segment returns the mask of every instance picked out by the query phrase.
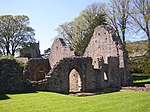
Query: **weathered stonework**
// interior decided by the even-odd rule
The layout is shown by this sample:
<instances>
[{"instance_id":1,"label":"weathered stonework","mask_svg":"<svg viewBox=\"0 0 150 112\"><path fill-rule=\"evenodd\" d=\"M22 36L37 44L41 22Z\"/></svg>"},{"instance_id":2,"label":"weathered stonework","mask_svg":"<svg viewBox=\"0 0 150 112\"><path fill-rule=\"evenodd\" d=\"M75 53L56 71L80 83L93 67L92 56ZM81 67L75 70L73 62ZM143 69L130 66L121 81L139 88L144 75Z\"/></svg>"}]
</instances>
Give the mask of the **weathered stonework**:
<instances>
[{"instance_id":1,"label":"weathered stonework","mask_svg":"<svg viewBox=\"0 0 150 112\"><path fill-rule=\"evenodd\" d=\"M143 84L145 85L136 86L122 87L122 90L128 90L141 91L150 92L150 84Z\"/></svg>"},{"instance_id":2,"label":"weathered stonework","mask_svg":"<svg viewBox=\"0 0 150 112\"><path fill-rule=\"evenodd\" d=\"M110 27L106 26L98 26L95 30L90 42L85 52L84 57L79 57L75 56L74 51L71 51L69 47L68 48L63 40L59 38L54 41L54 42L51 49L51 54L49 58L50 65L52 69L51 69L49 73L46 77L46 82L42 83L41 81L39 85L37 84L38 91L39 90L45 90L59 92L67 93L68 92L75 92L81 91L79 92L100 91L109 88L119 88L122 86L126 86L130 84L131 84L131 77L129 76L129 72L127 60L127 54L122 44L120 39L116 36L115 36L113 31ZM73 73L72 70L76 70Z\"/></svg>"},{"instance_id":3,"label":"weathered stonework","mask_svg":"<svg viewBox=\"0 0 150 112\"><path fill-rule=\"evenodd\" d=\"M69 79L69 92L81 92L82 88L82 80L81 82L80 74L74 69L70 72Z\"/></svg>"},{"instance_id":4,"label":"weathered stonework","mask_svg":"<svg viewBox=\"0 0 150 112\"><path fill-rule=\"evenodd\" d=\"M51 53L49 59L50 60L40 59L32 59L28 61L25 67L24 71L24 75L23 75L30 83L35 90L40 90L58 92L62 93L75 92L90 92L101 91L112 88L118 88L116 89L132 84L132 79L129 74L130 74L129 67L128 59L126 50L124 49L120 39L116 36L111 28L107 26L98 26L95 30L90 42L87 48L83 57L75 56L74 51L70 50L70 48L65 44L64 40L59 38L55 39L55 40L51 48ZM18 82L18 86L22 84L22 80L19 84L19 80ZM2 83L1 82L3 78L0 79L0 84ZM14 73L13 71L10 75ZM18 80L18 77L16 79Z\"/></svg>"},{"instance_id":5,"label":"weathered stonework","mask_svg":"<svg viewBox=\"0 0 150 112\"><path fill-rule=\"evenodd\" d=\"M56 39L53 44L51 49L52 51L49 60L51 68L52 68L46 78L47 81L42 83L38 84L37 85L38 90L45 90L59 92L67 93L70 92L84 92L99 91L104 90L110 88L121 88L122 86L126 86L132 84L132 81L130 75L129 77L128 59L127 54L122 44L120 39L116 36L111 28L107 26L98 26L95 30L90 42L85 52L84 57L81 57L75 56L74 51L71 51L66 45L63 39ZM76 70L73 72L71 71Z\"/></svg>"},{"instance_id":6,"label":"weathered stonework","mask_svg":"<svg viewBox=\"0 0 150 112\"><path fill-rule=\"evenodd\" d=\"M24 70L24 76L26 76L26 78L30 81L38 81L44 79L46 75L47 75L50 70L50 67L48 59L37 58L33 59L35 58L31 59L27 62L25 67Z\"/></svg>"},{"instance_id":7,"label":"weathered stonework","mask_svg":"<svg viewBox=\"0 0 150 112\"><path fill-rule=\"evenodd\" d=\"M11 93L16 92L25 91L29 86L26 79L25 78L22 73L22 71L19 65L15 60L11 59L0 59L0 94L3 93Z\"/></svg>"},{"instance_id":8,"label":"weathered stonework","mask_svg":"<svg viewBox=\"0 0 150 112\"><path fill-rule=\"evenodd\" d=\"M92 57L93 61L92 63L94 67L94 68L99 69L101 65L99 59L103 58L104 62L104 64L108 65L108 71L107 69L108 78L111 80L112 77L115 77L112 75L116 75L116 78L113 78L112 81L117 80L119 85L125 86L131 83L131 78L129 75L130 73L128 59L126 50L123 48L123 44L121 42L120 38L116 36L112 29L109 27L105 25L104 27L103 25L101 26L96 27L92 38L87 48L86 49L84 56L87 57Z\"/></svg>"},{"instance_id":9,"label":"weathered stonework","mask_svg":"<svg viewBox=\"0 0 150 112\"><path fill-rule=\"evenodd\" d=\"M49 60L51 68L54 68L54 64L55 65L58 63L56 62L60 62L58 61L64 58L71 57L75 56L74 51L71 51L69 47L65 44L64 40L60 38L56 38L58 39L55 39L52 45L51 50L51 55L49 56Z\"/></svg>"},{"instance_id":10,"label":"weathered stonework","mask_svg":"<svg viewBox=\"0 0 150 112\"><path fill-rule=\"evenodd\" d=\"M51 91L66 93L68 93L70 89L69 84L70 81L69 80L70 72L74 69L79 73L81 81L81 92L90 91L96 90L95 89L95 79L93 68L91 62L92 64L92 59L90 58L86 58L75 57L71 58L65 58L62 60L60 60L58 64L54 67L50 73L48 78L47 79L46 90Z\"/></svg>"}]
</instances>

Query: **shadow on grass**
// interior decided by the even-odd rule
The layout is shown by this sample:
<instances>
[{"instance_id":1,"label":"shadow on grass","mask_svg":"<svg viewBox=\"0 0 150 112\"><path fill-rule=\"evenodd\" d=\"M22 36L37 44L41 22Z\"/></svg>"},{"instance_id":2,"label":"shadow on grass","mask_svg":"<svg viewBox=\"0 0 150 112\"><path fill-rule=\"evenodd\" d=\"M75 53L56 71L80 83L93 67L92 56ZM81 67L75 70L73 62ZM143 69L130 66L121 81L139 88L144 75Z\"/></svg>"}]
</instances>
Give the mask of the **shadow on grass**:
<instances>
[{"instance_id":1,"label":"shadow on grass","mask_svg":"<svg viewBox=\"0 0 150 112\"><path fill-rule=\"evenodd\" d=\"M25 91L21 91L15 92L16 91L12 92L8 92L7 94L26 94L35 93L39 93L37 91L29 90Z\"/></svg>"},{"instance_id":2,"label":"shadow on grass","mask_svg":"<svg viewBox=\"0 0 150 112\"><path fill-rule=\"evenodd\" d=\"M0 100L7 100L11 98L6 95L7 94L11 95L16 94L26 94L35 93L39 93L36 91L22 91L18 92L12 92L0 93Z\"/></svg>"},{"instance_id":3,"label":"shadow on grass","mask_svg":"<svg viewBox=\"0 0 150 112\"><path fill-rule=\"evenodd\" d=\"M150 80L147 80L147 79L150 79L150 76L144 75L142 76L142 75L133 75L132 77L133 77L133 81L135 81L135 82L133 83L133 86L137 86L137 87L145 87L145 84L150 84ZM146 80L142 82L142 80ZM139 81L139 82L136 82L136 81ZM146 81L147 80L147 81ZM141 81L141 82L140 82Z\"/></svg>"},{"instance_id":4,"label":"shadow on grass","mask_svg":"<svg viewBox=\"0 0 150 112\"><path fill-rule=\"evenodd\" d=\"M145 80L150 78L150 76L132 76L134 81L141 80Z\"/></svg>"},{"instance_id":5,"label":"shadow on grass","mask_svg":"<svg viewBox=\"0 0 150 112\"><path fill-rule=\"evenodd\" d=\"M120 88L106 88L108 89L104 89L100 91L90 92L70 92L69 95L74 96L82 96L80 97L88 96L99 95L103 94L107 94L115 92L119 92L120 90Z\"/></svg>"},{"instance_id":6,"label":"shadow on grass","mask_svg":"<svg viewBox=\"0 0 150 112\"><path fill-rule=\"evenodd\" d=\"M0 100L6 100L11 98L9 97L8 96L4 94L0 94Z\"/></svg>"},{"instance_id":7,"label":"shadow on grass","mask_svg":"<svg viewBox=\"0 0 150 112\"><path fill-rule=\"evenodd\" d=\"M145 84L150 84L150 81L145 81L147 82L135 82L134 81L133 86L140 87L145 87Z\"/></svg>"},{"instance_id":8,"label":"shadow on grass","mask_svg":"<svg viewBox=\"0 0 150 112\"><path fill-rule=\"evenodd\" d=\"M14 94L22 94L35 93L39 93L37 91L29 90L25 91L13 91L9 92L11 91L7 92L8 91L2 92L0 94L1 96L7 94L11 94L9 95Z\"/></svg>"}]
</instances>

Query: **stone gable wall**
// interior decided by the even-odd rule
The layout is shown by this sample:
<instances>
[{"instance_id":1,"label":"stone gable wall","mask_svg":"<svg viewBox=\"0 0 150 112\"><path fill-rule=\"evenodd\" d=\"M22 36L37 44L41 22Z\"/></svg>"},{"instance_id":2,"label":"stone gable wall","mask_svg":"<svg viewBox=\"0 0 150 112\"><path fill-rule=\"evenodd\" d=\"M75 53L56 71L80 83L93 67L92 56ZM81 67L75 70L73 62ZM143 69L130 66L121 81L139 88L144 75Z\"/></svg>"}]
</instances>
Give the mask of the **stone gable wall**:
<instances>
[{"instance_id":1,"label":"stone gable wall","mask_svg":"<svg viewBox=\"0 0 150 112\"><path fill-rule=\"evenodd\" d=\"M51 49L51 53L49 57L49 60L51 68L54 68L54 64L55 65L58 63L56 62L60 62L58 61L64 58L76 56L75 55L73 50L72 52L68 46L67 47L63 39L59 38L58 38L56 39L55 39L52 45Z\"/></svg>"},{"instance_id":2,"label":"stone gable wall","mask_svg":"<svg viewBox=\"0 0 150 112\"><path fill-rule=\"evenodd\" d=\"M118 52L119 52L117 47L120 46L120 41L118 37L113 35L113 33L111 29L109 27L105 26L99 26L95 28L93 36L91 39L91 40L84 54L85 57L92 57L93 59L93 64L96 69L97 67L94 63L94 61L97 61L97 57L98 59L101 55L103 57L104 61L104 63L108 63L108 57L118 57Z\"/></svg>"},{"instance_id":3,"label":"stone gable wall","mask_svg":"<svg viewBox=\"0 0 150 112\"><path fill-rule=\"evenodd\" d=\"M104 62L104 64L108 64L109 68L107 72L110 77L112 76L112 73L111 73L113 69L111 68L118 69L118 70L119 71L114 73L119 75L117 76L122 78L119 80L123 80L121 82L122 86L124 86L132 82L131 80L129 66L127 54L126 50L123 48L123 44L122 44L120 39L115 34L112 29L108 26L105 25L104 27L103 25L101 26L96 27L92 38L85 52L84 57L92 57L93 60L92 63L94 67L94 68L98 69L100 65L99 60L101 58L103 58ZM115 61L109 62L109 59L116 59L119 61ZM115 78L112 80L116 80ZM117 66L116 67L116 68L113 67Z\"/></svg>"}]
</instances>

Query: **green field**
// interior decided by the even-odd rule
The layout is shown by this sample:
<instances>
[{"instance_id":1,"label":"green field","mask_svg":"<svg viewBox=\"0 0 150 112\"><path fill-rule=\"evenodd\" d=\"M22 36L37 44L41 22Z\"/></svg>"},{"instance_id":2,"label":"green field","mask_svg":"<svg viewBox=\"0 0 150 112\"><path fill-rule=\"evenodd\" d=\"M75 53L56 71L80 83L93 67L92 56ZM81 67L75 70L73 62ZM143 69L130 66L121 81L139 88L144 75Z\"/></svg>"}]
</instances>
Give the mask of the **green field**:
<instances>
[{"instance_id":1,"label":"green field","mask_svg":"<svg viewBox=\"0 0 150 112\"><path fill-rule=\"evenodd\" d=\"M141 92L128 91L124 92L117 92L92 96L80 97L73 96L60 94L48 92L40 92L24 94L13 94L1 95L0 98L0 112L150 112L150 92Z\"/></svg>"}]
</instances>

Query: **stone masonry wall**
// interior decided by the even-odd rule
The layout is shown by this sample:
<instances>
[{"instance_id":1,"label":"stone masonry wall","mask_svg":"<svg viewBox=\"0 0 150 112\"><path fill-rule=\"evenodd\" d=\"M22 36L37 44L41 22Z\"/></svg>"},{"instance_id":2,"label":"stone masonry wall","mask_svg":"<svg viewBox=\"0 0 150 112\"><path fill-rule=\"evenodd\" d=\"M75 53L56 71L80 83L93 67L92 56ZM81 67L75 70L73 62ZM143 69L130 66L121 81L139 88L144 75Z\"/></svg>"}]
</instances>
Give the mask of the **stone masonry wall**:
<instances>
[{"instance_id":1,"label":"stone masonry wall","mask_svg":"<svg viewBox=\"0 0 150 112\"><path fill-rule=\"evenodd\" d=\"M121 42L120 38L115 35L114 31L111 27L102 25L103 26L100 26L96 27L92 38L87 48L86 49L84 56L87 57L92 57L93 60L92 63L94 67L94 68L99 69L100 64L99 61L100 58L103 58L104 62L104 64L108 65L108 67L109 67L107 72L109 77L110 77L110 79L113 83L113 80L117 80L119 86L121 82L122 87L123 86L125 86L131 83L132 82L131 80L129 66L127 54L126 50L123 48L123 44ZM111 77L121 77L117 79ZM115 72L113 73L114 69L116 69ZM114 76L112 75L115 73L116 76ZM116 60L118 61L113 61L113 59ZM111 61L108 60L112 59L111 60Z\"/></svg>"},{"instance_id":2,"label":"stone masonry wall","mask_svg":"<svg viewBox=\"0 0 150 112\"><path fill-rule=\"evenodd\" d=\"M24 70L24 74L29 81L37 81L45 79L45 77L50 70L50 67L48 59L36 58L32 58L34 59L30 59L26 64Z\"/></svg>"},{"instance_id":3,"label":"stone masonry wall","mask_svg":"<svg viewBox=\"0 0 150 112\"><path fill-rule=\"evenodd\" d=\"M11 59L0 59L0 93L9 93L18 92L26 90L29 85L28 85L27 81L23 75L22 71L19 65L16 61L17 60Z\"/></svg>"},{"instance_id":4,"label":"stone masonry wall","mask_svg":"<svg viewBox=\"0 0 150 112\"><path fill-rule=\"evenodd\" d=\"M54 68L54 64L55 65L58 63L56 62L60 62L58 61L64 58L76 56L75 55L73 50L72 52L68 46L67 47L63 39L59 38L58 38L56 39L55 39L52 45L51 50L51 55L49 56L49 60L51 68Z\"/></svg>"},{"instance_id":5,"label":"stone masonry wall","mask_svg":"<svg viewBox=\"0 0 150 112\"><path fill-rule=\"evenodd\" d=\"M97 61L97 57L98 59L101 55L102 56L104 60L104 63L108 64L108 57L118 57L118 51L117 46L120 45L120 41L118 37L113 35L112 36L113 30L109 28L111 27L101 26L99 26L95 28L93 36L91 39L91 40L87 48L86 49L84 56L87 57L91 57L93 58L93 62L92 62L94 66L94 68L98 68L95 64Z\"/></svg>"},{"instance_id":6,"label":"stone masonry wall","mask_svg":"<svg viewBox=\"0 0 150 112\"><path fill-rule=\"evenodd\" d=\"M81 92L91 91L95 91L96 89L96 85L94 73L92 64L92 59L90 58L76 57L72 57L74 58L65 58L59 61L59 62L52 70L49 75L49 78L47 75L47 82L40 85L38 86L39 90L44 90L57 92L64 93L68 93L70 88L69 85L69 80L70 72L74 69L78 72L81 80Z\"/></svg>"},{"instance_id":7,"label":"stone masonry wall","mask_svg":"<svg viewBox=\"0 0 150 112\"><path fill-rule=\"evenodd\" d=\"M84 57L75 56L74 51L70 50L70 49L65 43L63 39L57 38L54 42L51 48L51 53L49 59L41 59L43 58L35 59L30 59L26 64L24 69L23 74L16 61L8 59L0 59L0 93L4 92L4 93L8 92L19 91L24 90L24 88L31 89L49 91L64 93L69 93L67 92L76 90L82 92L89 92L100 91L109 88L119 88L123 86L126 86L132 82L131 78L129 74L129 65L128 60L127 53L123 47L120 39L116 36L111 28L107 26L98 26L95 30L90 42L85 52ZM27 88L30 84L32 88ZM72 70L76 70L73 74ZM80 88L76 87L80 85Z\"/></svg>"},{"instance_id":8,"label":"stone masonry wall","mask_svg":"<svg viewBox=\"0 0 150 112\"><path fill-rule=\"evenodd\" d=\"M69 92L81 92L82 86L81 77L80 79L80 74L74 69L70 72L69 79Z\"/></svg>"},{"instance_id":9,"label":"stone masonry wall","mask_svg":"<svg viewBox=\"0 0 150 112\"><path fill-rule=\"evenodd\" d=\"M104 64L104 62L101 66L100 69L94 69L92 65L92 58L88 57L75 57L71 58L65 58L59 61L55 67L48 73L50 74L46 76L46 81L38 83L37 86L37 90L42 90L58 92L62 93L75 92L88 92L101 91L108 88L119 88L121 87L120 80L121 82L120 77L118 74L118 64L114 65L112 65L115 61L116 63L118 59L116 58L109 58L108 64ZM79 76L71 77L70 79L70 76L74 75L76 75L71 72L75 70L76 72L74 73L78 73ZM76 83L80 80L81 81L81 85L78 85L78 83ZM80 88L76 87L78 86L82 86ZM79 78L81 79L76 79L74 78ZM110 73L107 72L109 71Z\"/></svg>"}]
</instances>

